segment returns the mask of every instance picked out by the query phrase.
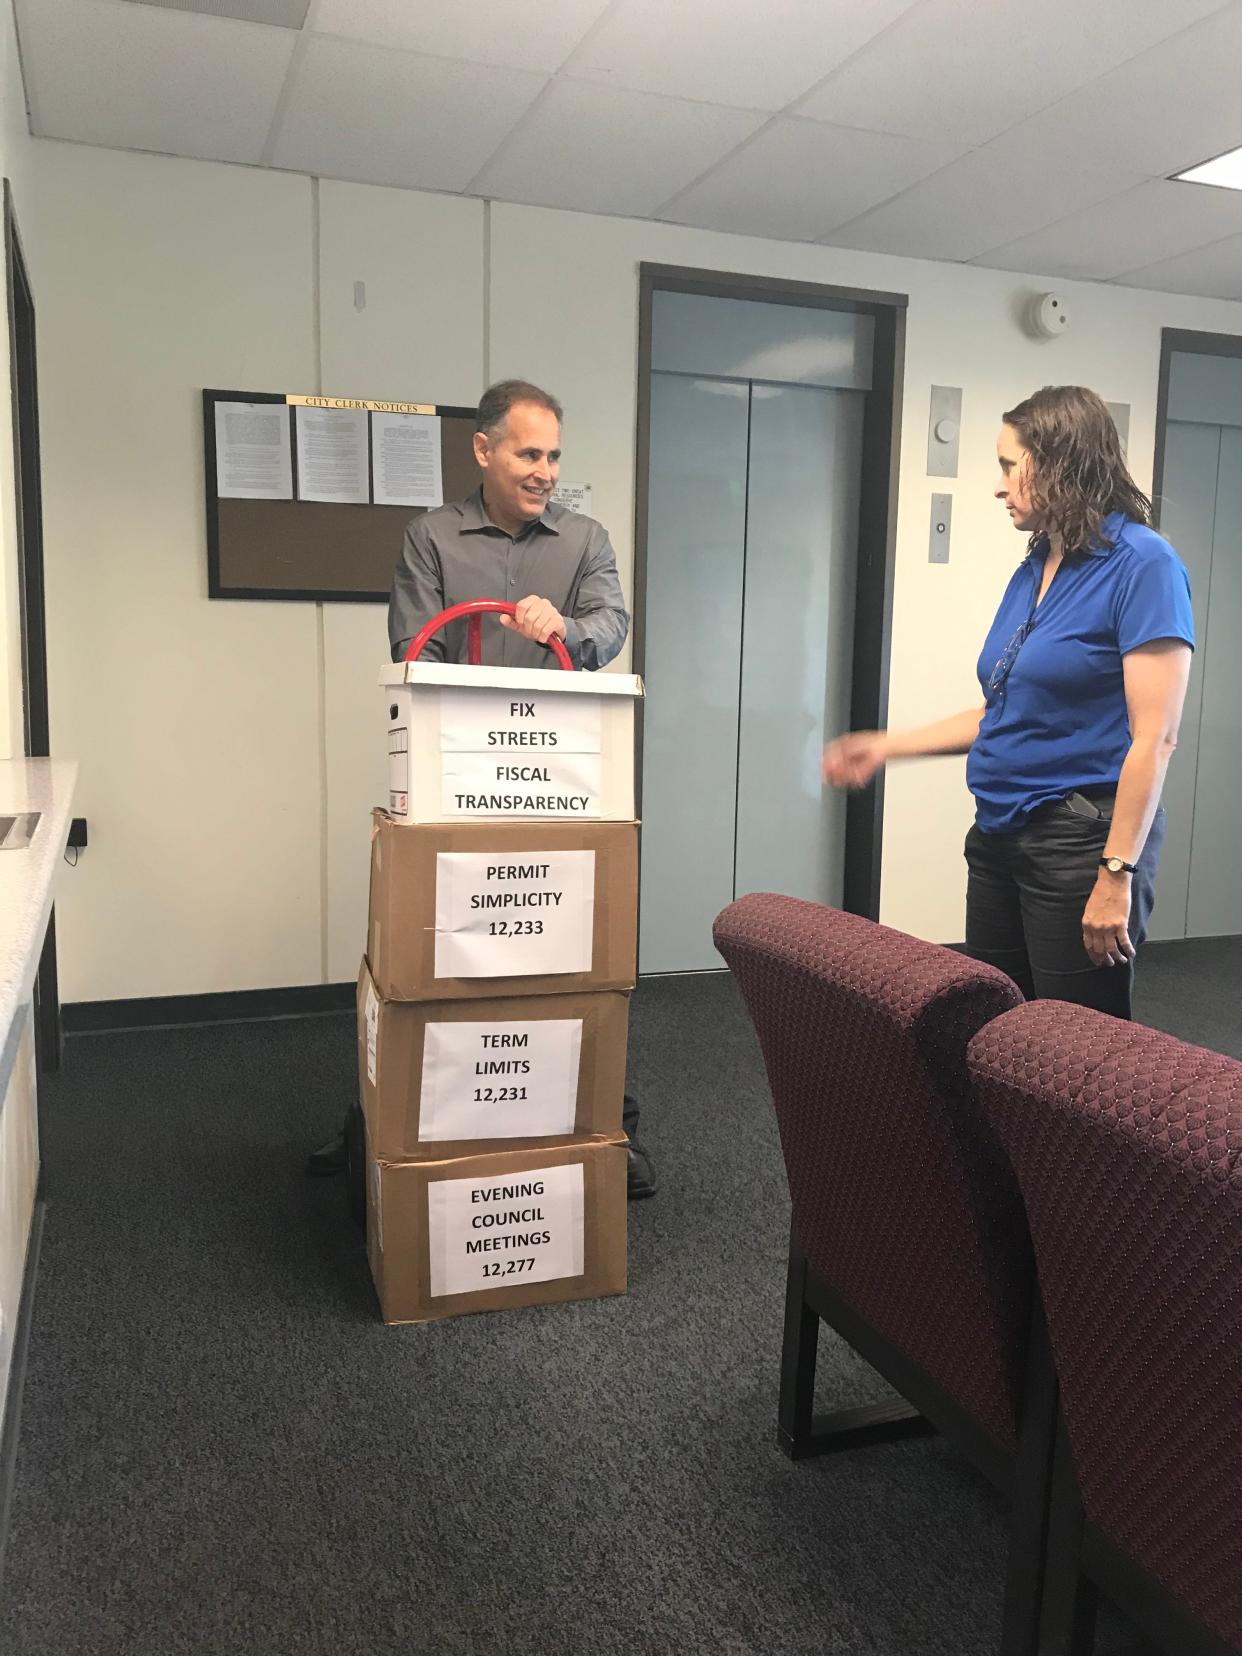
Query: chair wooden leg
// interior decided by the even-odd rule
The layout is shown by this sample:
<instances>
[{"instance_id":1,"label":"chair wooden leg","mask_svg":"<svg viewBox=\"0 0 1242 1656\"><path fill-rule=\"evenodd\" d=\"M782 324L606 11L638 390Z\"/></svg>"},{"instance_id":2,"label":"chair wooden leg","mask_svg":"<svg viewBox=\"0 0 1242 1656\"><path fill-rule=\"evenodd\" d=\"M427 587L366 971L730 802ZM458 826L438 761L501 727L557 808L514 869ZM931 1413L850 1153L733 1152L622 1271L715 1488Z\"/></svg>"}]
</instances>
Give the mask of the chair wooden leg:
<instances>
[{"instance_id":1,"label":"chair wooden leg","mask_svg":"<svg viewBox=\"0 0 1242 1656\"><path fill-rule=\"evenodd\" d=\"M1093 1656L1099 1592L1082 1570L1084 1515L1064 1422L1058 1421L1054 1454L1039 1656Z\"/></svg>"},{"instance_id":2,"label":"chair wooden leg","mask_svg":"<svg viewBox=\"0 0 1242 1656\"><path fill-rule=\"evenodd\" d=\"M796 1236L791 1228L777 1433L778 1446L793 1460L933 1434L935 1427L904 1400L848 1407L817 1418L813 1417L816 1363L820 1316L808 1303L806 1292L808 1268Z\"/></svg>"},{"instance_id":3,"label":"chair wooden leg","mask_svg":"<svg viewBox=\"0 0 1242 1656\"><path fill-rule=\"evenodd\" d=\"M1012 1490L1009 1546L1000 1650L1000 1656L1037 1656L1048 1544L1048 1525L1058 1420L1058 1389L1040 1296L1033 1292L1026 1368Z\"/></svg>"},{"instance_id":4,"label":"chair wooden leg","mask_svg":"<svg viewBox=\"0 0 1242 1656\"><path fill-rule=\"evenodd\" d=\"M798 1459L814 1452L811 1446L811 1433L819 1324L819 1317L806 1302L805 1291L807 1267L795 1232L791 1224L778 1413L777 1443L790 1458Z\"/></svg>"}]
</instances>

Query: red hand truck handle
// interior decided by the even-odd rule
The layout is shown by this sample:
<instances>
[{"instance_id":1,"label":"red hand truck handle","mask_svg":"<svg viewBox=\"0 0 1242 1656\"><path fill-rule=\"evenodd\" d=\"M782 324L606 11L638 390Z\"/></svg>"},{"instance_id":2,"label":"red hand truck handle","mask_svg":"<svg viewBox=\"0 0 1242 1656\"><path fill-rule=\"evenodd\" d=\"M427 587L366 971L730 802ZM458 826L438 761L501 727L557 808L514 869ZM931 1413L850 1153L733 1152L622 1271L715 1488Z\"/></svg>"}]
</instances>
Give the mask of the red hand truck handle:
<instances>
[{"instance_id":1,"label":"red hand truck handle","mask_svg":"<svg viewBox=\"0 0 1242 1656\"><path fill-rule=\"evenodd\" d=\"M474 666L481 663L481 617L485 614L502 614L514 616L517 605L502 600L478 599L452 605L430 619L411 640L404 657L407 662L417 660L428 641L447 624L463 617L467 618L468 663ZM547 643L557 657L562 671L574 671L573 663L562 640L554 635Z\"/></svg>"}]
</instances>

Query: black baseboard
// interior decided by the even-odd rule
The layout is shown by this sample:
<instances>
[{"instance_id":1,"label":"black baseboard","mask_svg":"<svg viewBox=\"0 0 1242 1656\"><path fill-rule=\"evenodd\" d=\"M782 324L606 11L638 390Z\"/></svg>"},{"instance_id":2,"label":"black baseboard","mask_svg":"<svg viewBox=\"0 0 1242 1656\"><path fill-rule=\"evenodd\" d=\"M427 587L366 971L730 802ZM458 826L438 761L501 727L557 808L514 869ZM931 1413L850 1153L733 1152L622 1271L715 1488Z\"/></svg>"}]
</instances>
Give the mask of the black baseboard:
<instances>
[{"instance_id":1,"label":"black baseboard","mask_svg":"<svg viewBox=\"0 0 1242 1656\"><path fill-rule=\"evenodd\" d=\"M3 1581L3 1570L16 1468L22 1401L27 1367L33 1309L46 1209L42 1171L40 1172L28 1237L21 1295L15 1327L6 1394L3 1430L0 1434L0 1588Z\"/></svg>"},{"instance_id":2,"label":"black baseboard","mask_svg":"<svg viewBox=\"0 0 1242 1656\"><path fill-rule=\"evenodd\" d=\"M257 990L67 1003L61 1010L66 1034L104 1033L138 1029L259 1020L336 1013L353 1009L357 985L351 982Z\"/></svg>"},{"instance_id":3,"label":"black baseboard","mask_svg":"<svg viewBox=\"0 0 1242 1656\"><path fill-rule=\"evenodd\" d=\"M71 1035L304 1016L351 1011L356 1000L354 982L256 990L69 1003L61 1007L64 1032ZM1154 950L1176 953L1188 948L1206 954L1218 946L1227 951L1237 947L1238 937L1205 939L1180 939L1144 944L1144 953ZM642 974L641 981L678 977L725 976L724 970L709 968L699 972ZM965 952L964 942L944 945L958 952Z\"/></svg>"}]
</instances>

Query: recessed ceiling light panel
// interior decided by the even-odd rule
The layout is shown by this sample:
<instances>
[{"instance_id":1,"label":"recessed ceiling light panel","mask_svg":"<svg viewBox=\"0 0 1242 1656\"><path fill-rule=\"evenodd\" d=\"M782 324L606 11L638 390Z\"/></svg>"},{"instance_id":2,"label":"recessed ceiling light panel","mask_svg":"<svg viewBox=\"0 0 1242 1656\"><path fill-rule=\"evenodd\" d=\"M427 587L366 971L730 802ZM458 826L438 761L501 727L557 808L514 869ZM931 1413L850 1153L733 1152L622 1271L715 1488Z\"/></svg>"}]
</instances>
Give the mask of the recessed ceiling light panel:
<instances>
[{"instance_id":1,"label":"recessed ceiling light panel","mask_svg":"<svg viewBox=\"0 0 1242 1656\"><path fill-rule=\"evenodd\" d=\"M1213 159L1173 175L1174 181L1183 181L1213 185L1224 188L1242 190L1242 145Z\"/></svg>"}]
</instances>

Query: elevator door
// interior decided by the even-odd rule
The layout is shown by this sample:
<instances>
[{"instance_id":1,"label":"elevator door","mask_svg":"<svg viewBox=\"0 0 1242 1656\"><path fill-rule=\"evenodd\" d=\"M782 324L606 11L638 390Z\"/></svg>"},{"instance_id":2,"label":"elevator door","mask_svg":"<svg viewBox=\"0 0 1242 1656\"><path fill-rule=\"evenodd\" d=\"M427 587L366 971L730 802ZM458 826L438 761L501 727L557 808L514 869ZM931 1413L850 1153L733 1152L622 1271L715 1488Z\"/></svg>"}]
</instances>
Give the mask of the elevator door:
<instances>
[{"instance_id":1,"label":"elevator door","mask_svg":"<svg viewBox=\"0 0 1242 1656\"><path fill-rule=\"evenodd\" d=\"M821 788L818 763L825 738L848 724L864 390L654 372L652 382L646 621L640 970L645 974L720 968L711 939L712 920L737 894L767 889L834 904L842 897L844 798Z\"/></svg>"}]
</instances>

